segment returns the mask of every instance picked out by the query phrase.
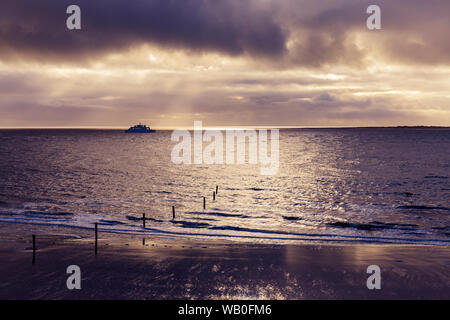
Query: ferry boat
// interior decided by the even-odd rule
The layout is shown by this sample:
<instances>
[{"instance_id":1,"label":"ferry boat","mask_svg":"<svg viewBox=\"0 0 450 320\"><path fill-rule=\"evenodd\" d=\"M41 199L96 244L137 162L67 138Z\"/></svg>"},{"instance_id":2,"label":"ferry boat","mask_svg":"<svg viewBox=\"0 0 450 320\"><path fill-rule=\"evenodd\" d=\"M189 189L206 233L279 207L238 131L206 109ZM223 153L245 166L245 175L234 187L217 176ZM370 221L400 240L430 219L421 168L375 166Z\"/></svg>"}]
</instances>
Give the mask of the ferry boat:
<instances>
[{"instance_id":1,"label":"ferry boat","mask_svg":"<svg viewBox=\"0 0 450 320\"><path fill-rule=\"evenodd\" d=\"M156 130L154 130L147 126L142 124L138 124L138 125L133 126L129 128L129 129L124 132L128 133L149 133L156 132Z\"/></svg>"}]
</instances>

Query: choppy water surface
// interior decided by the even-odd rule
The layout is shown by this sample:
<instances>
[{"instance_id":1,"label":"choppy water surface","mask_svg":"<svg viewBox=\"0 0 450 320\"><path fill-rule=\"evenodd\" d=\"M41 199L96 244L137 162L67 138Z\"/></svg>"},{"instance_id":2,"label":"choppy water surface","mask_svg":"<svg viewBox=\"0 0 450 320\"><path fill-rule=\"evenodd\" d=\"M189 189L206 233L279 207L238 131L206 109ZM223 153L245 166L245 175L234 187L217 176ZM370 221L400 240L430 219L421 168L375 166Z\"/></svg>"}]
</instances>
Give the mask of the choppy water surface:
<instances>
[{"instance_id":1,"label":"choppy water surface","mask_svg":"<svg viewBox=\"0 0 450 320\"><path fill-rule=\"evenodd\" d=\"M41 224L75 228L92 228L93 222L98 222L101 232L138 234L158 234L173 237L220 239L272 243L307 241L332 241L388 243L450 244L450 129L422 129L418 128L368 129L293 129L280 131L280 168L276 176L264 176L260 174L260 165L176 165L171 162L171 152L174 145L170 138L171 131L161 131L151 134L126 134L121 131L88 130L0 130L0 222ZM144 230L140 219L144 211L149 219ZM216 201L212 202L212 194L217 184L220 190ZM172 221L172 205L176 206L177 220ZM207 208L203 211L203 196L207 196Z\"/></svg>"}]
</instances>

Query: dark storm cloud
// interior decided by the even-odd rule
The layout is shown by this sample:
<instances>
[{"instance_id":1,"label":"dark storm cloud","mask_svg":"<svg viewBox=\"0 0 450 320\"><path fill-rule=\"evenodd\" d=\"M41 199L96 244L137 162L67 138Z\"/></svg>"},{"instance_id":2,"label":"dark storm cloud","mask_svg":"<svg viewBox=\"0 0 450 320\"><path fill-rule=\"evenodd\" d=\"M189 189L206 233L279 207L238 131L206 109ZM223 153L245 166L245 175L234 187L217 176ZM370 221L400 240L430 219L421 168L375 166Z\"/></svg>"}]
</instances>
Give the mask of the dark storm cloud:
<instances>
[{"instance_id":1,"label":"dark storm cloud","mask_svg":"<svg viewBox=\"0 0 450 320\"><path fill-rule=\"evenodd\" d=\"M111 0L18 0L0 2L0 57L5 58L24 58L67 62L97 57L102 54L122 51L141 44L154 44L167 48L174 48L200 52L218 52L233 56L244 55L259 59L269 66L289 67L295 65L314 67L336 64L363 66L369 53L377 52L388 59L405 63L450 64L450 39L447 35L450 25L448 14L450 10L450 0L403 0L395 1L379 0L375 3L382 8L382 31L370 31L366 29L366 9L374 1L364 0L325 0L321 1L283 0ZM82 10L82 31L68 31L65 25L66 9L71 4L78 4ZM362 46L355 41L357 33L367 41Z\"/></svg>"},{"instance_id":2,"label":"dark storm cloud","mask_svg":"<svg viewBox=\"0 0 450 320\"><path fill-rule=\"evenodd\" d=\"M450 38L447 33L450 28L450 21L448 14L450 10L450 0L432 0L428 1L416 0L380 0L376 1L356 0L329 1L325 0L315 12L306 16L298 16L299 11L291 10L287 14L284 10L284 15L289 24L291 33L299 39L298 43L292 48L290 54L292 62L303 65L319 66L325 64L340 63L354 65L364 65L367 54L375 53L394 62L420 64L450 64ZM366 10L370 4L377 4L381 9L382 30L376 31L369 31L366 27ZM357 44L355 35L363 36L367 42L362 46Z\"/></svg>"},{"instance_id":3,"label":"dark storm cloud","mask_svg":"<svg viewBox=\"0 0 450 320\"><path fill-rule=\"evenodd\" d=\"M275 23L269 11L252 5L255 1L164 0L135 0L131 1L109 0L59 0L20 0L16 1L1 1L0 6L0 48L3 54L27 54L35 56L74 58L92 54L121 50L141 43L154 43L169 47L174 47L195 50L217 51L232 55L240 55L246 53L254 55L270 56L282 54L285 49L285 34L279 25ZM66 27L66 9L71 3L81 6L82 16L82 31L69 31Z\"/></svg>"},{"instance_id":4,"label":"dark storm cloud","mask_svg":"<svg viewBox=\"0 0 450 320\"><path fill-rule=\"evenodd\" d=\"M406 2L391 1L391 11L385 14L386 24L395 31L388 34L380 41L383 48L386 48L386 53L389 59L398 62L421 64L450 64L450 38L448 35L450 28L450 21L449 17L450 9L450 1L446 0L433 0L429 1L413 0Z\"/></svg>"}]
</instances>

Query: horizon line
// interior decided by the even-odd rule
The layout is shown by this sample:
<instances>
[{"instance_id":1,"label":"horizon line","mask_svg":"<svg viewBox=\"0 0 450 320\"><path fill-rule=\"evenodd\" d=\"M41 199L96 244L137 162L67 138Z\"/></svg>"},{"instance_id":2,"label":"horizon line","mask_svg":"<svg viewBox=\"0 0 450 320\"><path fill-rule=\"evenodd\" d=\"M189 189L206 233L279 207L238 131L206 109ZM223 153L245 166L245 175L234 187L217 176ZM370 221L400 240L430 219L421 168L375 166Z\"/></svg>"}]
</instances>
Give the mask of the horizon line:
<instances>
[{"instance_id":1,"label":"horizon line","mask_svg":"<svg viewBox=\"0 0 450 320\"><path fill-rule=\"evenodd\" d=\"M383 126L377 125L369 125L365 126L230 126L226 127L222 126L203 126L202 130L216 130L239 129L336 129L343 128L341 129L350 128L450 128L450 126L436 125L387 125ZM0 130L42 130L44 129L55 130L125 130L129 128L124 126L4 126L0 126ZM194 126L177 126L173 127L167 126L163 126L159 127L152 127L152 129L163 131L168 130L194 130Z\"/></svg>"}]
</instances>

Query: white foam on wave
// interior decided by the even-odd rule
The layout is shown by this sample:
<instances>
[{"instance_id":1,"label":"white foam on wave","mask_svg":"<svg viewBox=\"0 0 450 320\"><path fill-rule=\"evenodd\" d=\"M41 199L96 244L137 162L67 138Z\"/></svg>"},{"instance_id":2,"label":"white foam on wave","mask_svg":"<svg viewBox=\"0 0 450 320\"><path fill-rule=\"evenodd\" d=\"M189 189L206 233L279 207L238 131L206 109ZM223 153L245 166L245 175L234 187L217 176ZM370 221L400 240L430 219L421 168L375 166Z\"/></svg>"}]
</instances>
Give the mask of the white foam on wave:
<instances>
[{"instance_id":1,"label":"white foam on wave","mask_svg":"<svg viewBox=\"0 0 450 320\"><path fill-rule=\"evenodd\" d=\"M215 225L208 222L195 222L183 220L159 220L150 218L146 222L146 228L143 228L142 219L138 217L120 220L113 216L84 213L70 214L72 213L33 212L15 209L7 212L0 212L0 222L49 226L64 228L81 229L93 229L96 222L100 233L117 234L136 236L145 236L155 234L159 236L172 238L205 239L227 240L248 242L278 244L289 243L321 242L334 243L359 243L388 244L392 243L404 244L450 245L450 240L434 239L420 239L401 237L373 236L367 235L307 232L296 232L242 227L223 225Z\"/></svg>"}]
</instances>

